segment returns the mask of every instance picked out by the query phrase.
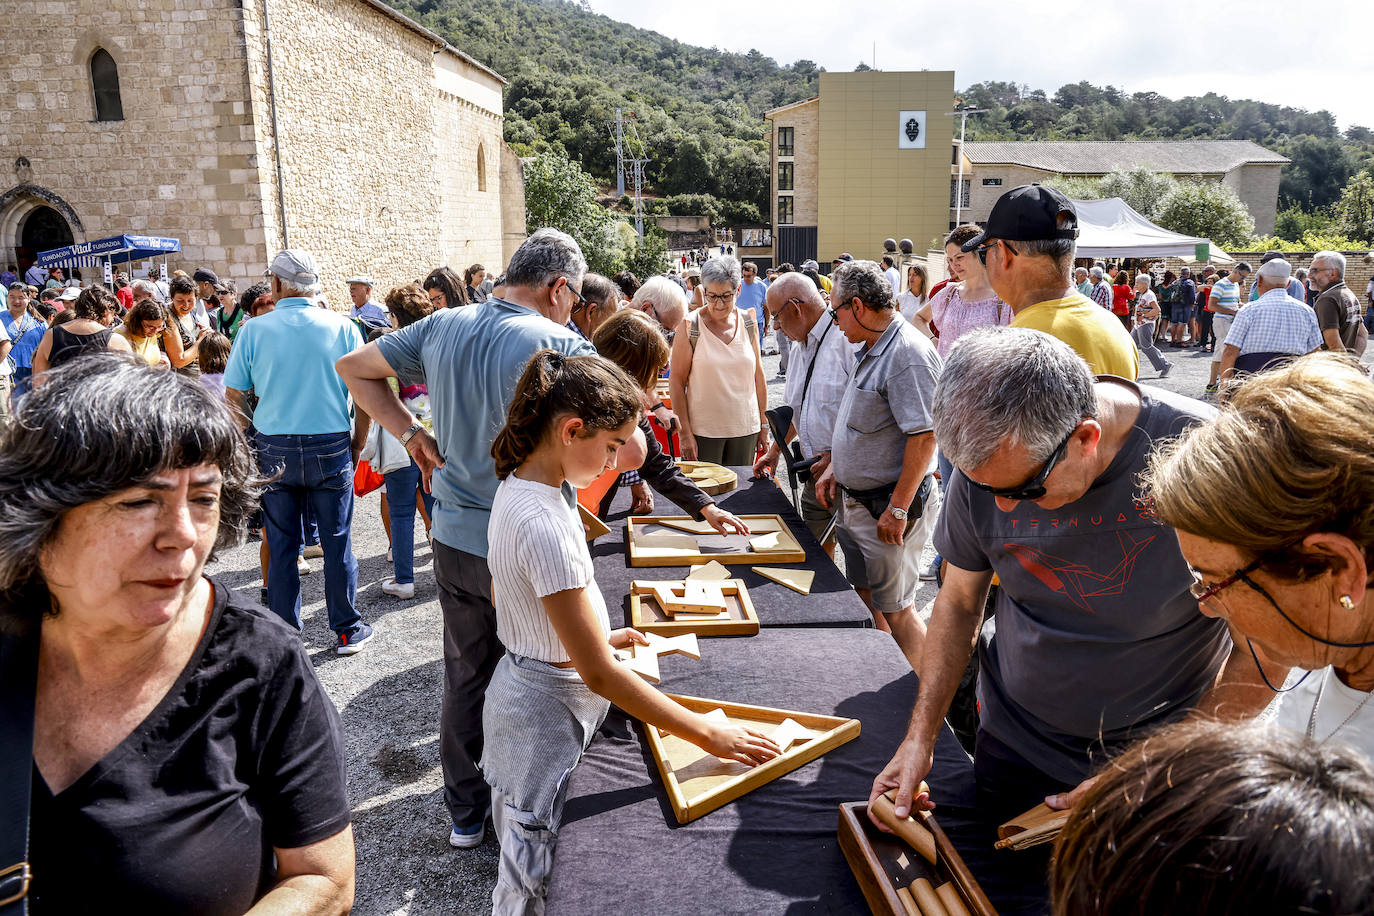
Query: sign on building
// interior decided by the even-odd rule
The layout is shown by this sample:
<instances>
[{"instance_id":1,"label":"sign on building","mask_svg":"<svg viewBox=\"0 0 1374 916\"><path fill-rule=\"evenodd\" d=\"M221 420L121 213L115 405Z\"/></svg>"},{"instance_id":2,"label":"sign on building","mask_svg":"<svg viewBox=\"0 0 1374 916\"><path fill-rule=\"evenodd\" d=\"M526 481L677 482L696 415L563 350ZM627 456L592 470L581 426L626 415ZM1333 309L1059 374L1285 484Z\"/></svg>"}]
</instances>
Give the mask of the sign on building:
<instances>
[{"instance_id":1,"label":"sign on building","mask_svg":"<svg viewBox=\"0 0 1374 916\"><path fill-rule=\"evenodd\" d=\"M899 112L898 145L900 149L926 149L926 122L927 112L923 110L908 110Z\"/></svg>"}]
</instances>

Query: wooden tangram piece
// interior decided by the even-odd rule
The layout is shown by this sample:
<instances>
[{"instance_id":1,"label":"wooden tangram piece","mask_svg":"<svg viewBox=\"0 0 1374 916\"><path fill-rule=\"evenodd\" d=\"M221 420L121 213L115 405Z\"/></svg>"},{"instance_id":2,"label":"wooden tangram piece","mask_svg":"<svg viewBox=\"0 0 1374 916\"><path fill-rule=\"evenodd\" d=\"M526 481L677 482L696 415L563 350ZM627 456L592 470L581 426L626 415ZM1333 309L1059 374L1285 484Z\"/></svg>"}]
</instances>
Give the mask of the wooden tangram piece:
<instances>
[{"instance_id":1,"label":"wooden tangram piece","mask_svg":"<svg viewBox=\"0 0 1374 916\"><path fill-rule=\"evenodd\" d=\"M651 534L640 534L634 537L634 544L641 548L649 549L659 553L694 554L699 550L695 538L687 535L679 535L664 533L653 533Z\"/></svg>"},{"instance_id":2,"label":"wooden tangram piece","mask_svg":"<svg viewBox=\"0 0 1374 916\"><path fill-rule=\"evenodd\" d=\"M999 849L1023 849L1053 841L1067 822L1071 810L1055 810L1042 803L998 827L999 839L994 846Z\"/></svg>"},{"instance_id":3,"label":"wooden tangram piece","mask_svg":"<svg viewBox=\"0 0 1374 916\"><path fill-rule=\"evenodd\" d=\"M688 579L679 580L635 580L631 582L629 600L629 625L645 633L656 633L667 636L694 633L700 636L749 636L759 633L759 622L744 582L738 579ZM705 613L675 611L670 613L665 607L664 600L675 606L683 602L698 607L709 607ZM703 589L699 592L678 598L678 593L689 589ZM660 593L667 589L671 598Z\"/></svg>"},{"instance_id":4,"label":"wooden tangram piece","mask_svg":"<svg viewBox=\"0 0 1374 916\"><path fill-rule=\"evenodd\" d=\"M664 519L657 521L659 525L692 534L710 534L715 533L715 528L708 522L689 519Z\"/></svg>"},{"instance_id":5,"label":"wooden tangram piece","mask_svg":"<svg viewBox=\"0 0 1374 916\"><path fill-rule=\"evenodd\" d=\"M706 564L693 567L686 577L690 580L728 580L733 576L724 566L717 561L713 560Z\"/></svg>"},{"instance_id":6,"label":"wooden tangram piece","mask_svg":"<svg viewBox=\"0 0 1374 916\"><path fill-rule=\"evenodd\" d=\"M729 721L771 735L789 719L812 735L807 741L789 741L790 749L768 762L752 767L733 761L725 761L674 735L662 734L659 728L645 727L645 734L678 822L684 824L702 816L858 737L861 728L858 720L738 704L700 698L668 694L668 698L695 712L710 713L718 709L723 710Z\"/></svg>"},{"instance_id":7,"label":"wooden tangram piece","mask_svg":"<svg viewBox=\"0 0 1374 916\"><path fill-rule=\"evenodd\" d=\"M753 571L777 583L785 586L804 595L809 594L815 575L814 570L802 569L788 569L753 566Z\"/></svg>"},{"instance_id":8,"label":"wooden tangram piece","mask_svg":"<svg viewBox=\"0 0 1374 916\"><path fill-rule=\"evenodd\" d=\"M715 617L726 611L727 607L719 582L684 581L680 582L636 582L632 583L632 588L651 588L655 599L666 614L673 617L683 614L709 615Z\"/></svg>"},{"instance_id":9,"label":"wooden tangram piece","mask_svg":"<svg viewBox=\"0 0 1374 916\"><path fill-rule=\"evenodd\" d=\"M658 683L660 679L659 664L658 659L660 655L671 654L682 654L694 659L701 659L696 636L691 633L676 636L666 637L651 633L646 634L649 642L648 646L636 644L632 646L627 664L635 672L652 683Z\"/></svg>"},{"instance_id":10,"label":"wooden tangram piece","mask_svg":"<svg viewBox=\"0 0 1374 916\"><path fill-rule=\"evenodd\" d=\"M783 751L787 751L796 743L812 740L816 735L812 730L801 725L791 718L786 718L769 736Z\"/></svg>"},{"instance_id":11,"label":"wooden tangram piece","mask_svg":"<svg viewBox=\"0 0 1374 916\"><path fill-rule=\"evenodd\" d=\"M611 529L598 517L579 504L578 508L581 521L587 531L586 540L592 541L601 536L610 533Z\"/></svg>"},{"instance_id":12,"label":"wooden tangram piece","mask_svg":"<svg viewBox=\"0 0 1374 916\"><path fill-rule=\"evenodd\" d=\"M750 539L749 543L752 550L756 552L763 552L771 550L777 550L781 546L778 532L770 532Z\"/></svg>"}]
</instances>

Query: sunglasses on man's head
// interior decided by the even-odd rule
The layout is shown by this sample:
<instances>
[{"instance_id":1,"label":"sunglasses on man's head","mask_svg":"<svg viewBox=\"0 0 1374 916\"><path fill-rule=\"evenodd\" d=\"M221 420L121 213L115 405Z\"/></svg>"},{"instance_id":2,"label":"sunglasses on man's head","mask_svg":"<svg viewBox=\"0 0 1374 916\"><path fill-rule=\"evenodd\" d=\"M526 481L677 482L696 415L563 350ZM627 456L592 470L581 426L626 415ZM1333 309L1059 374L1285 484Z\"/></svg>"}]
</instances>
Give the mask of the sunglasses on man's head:
<instances>
[{"instance_id":1,"label":"sunglasses on man's head","mask_svg":"<svg viewBox=\"0 0 1374 916\"><path fill-rule=\"evenodd\" d=\"M1077 423L1061 441L1039 472L1022 486L1007 488L996 488L968 478L970 484L997 497L1015 501L1033 501L1041 498L1048 492L1045 484L1049 475L1066 454L1068 444L1078 427Z\"/></svg>"}]
</instances>

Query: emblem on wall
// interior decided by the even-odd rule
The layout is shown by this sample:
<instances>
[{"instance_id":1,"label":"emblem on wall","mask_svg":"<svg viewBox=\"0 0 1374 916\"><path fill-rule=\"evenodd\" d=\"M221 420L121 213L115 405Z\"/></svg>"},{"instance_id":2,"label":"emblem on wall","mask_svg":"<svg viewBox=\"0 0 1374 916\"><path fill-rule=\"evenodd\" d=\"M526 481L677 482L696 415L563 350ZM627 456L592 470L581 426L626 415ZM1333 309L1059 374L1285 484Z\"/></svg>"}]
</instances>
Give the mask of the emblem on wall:
<instances>
[{"instance_id":1,"label":"emblem on wall","mask_svg":"<svg viewBox=\"0 0 1374 916\"><path fill-rule=\"evenodd\" d=\"M927 112L923 110L915 111L910 110L899 112L899 127L898 146L902 149L924 149L926 145L926 120Z\"/></svg>"}]
</instances>

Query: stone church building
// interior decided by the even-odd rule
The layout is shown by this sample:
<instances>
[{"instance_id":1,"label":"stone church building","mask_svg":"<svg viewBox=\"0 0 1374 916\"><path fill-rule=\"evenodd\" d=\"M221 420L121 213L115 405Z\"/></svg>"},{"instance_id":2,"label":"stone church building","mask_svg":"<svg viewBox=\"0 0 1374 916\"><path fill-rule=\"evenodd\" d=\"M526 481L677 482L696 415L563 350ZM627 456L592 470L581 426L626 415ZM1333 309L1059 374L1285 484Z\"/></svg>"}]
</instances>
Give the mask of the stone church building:
<instances>
[{"instance_id":1,"label":"stone church building","mask_svg":"<svg viewBox=\"0 0 1374 916\"><path fill-rule=\"evenodd\" d=\"M460 271L474 261L499 270L526 234L520 160L502 143L504 78L378 0L25 0L10 0L0 40L0 77L5 85L0 132L0 262L24 265L39 250L126 233L178 238L183 248L169 263L189 272L203 265L243 286L260 278L272 251L289 246L312 251L322 269L325 295L337 306L348 305L345 278L364 273L376 279L378 296L443 264Z\"/></svg>"}]
</instances>

